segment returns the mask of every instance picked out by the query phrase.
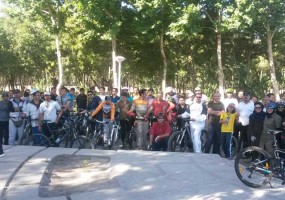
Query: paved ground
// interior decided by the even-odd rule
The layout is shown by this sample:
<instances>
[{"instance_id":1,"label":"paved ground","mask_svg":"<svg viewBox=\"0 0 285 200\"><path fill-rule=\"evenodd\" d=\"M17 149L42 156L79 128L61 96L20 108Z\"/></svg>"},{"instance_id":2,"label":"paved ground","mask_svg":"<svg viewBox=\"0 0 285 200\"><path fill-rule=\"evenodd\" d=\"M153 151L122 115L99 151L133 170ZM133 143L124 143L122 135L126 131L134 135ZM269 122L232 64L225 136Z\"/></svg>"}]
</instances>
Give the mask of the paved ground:
<instances>
[{"instance_id":1,"label":"paved ground","mask_svg":"<svg viewBox=\"0 0 285 200\"><path fill-rule=\"evenodd\" d=\"M224 199L250 199L254 200L263 199L284 199L285 195L285 187L254 189L247 187L240 182L236 176L234 171L233 162L223 159L216 155L197 154L189 153L165 153L159 152L125 151L81 150L65 148L52 148L17 146L3 146L6 156L0 159L0 184L1 200L24 200L28 199L69 200L109 199L120 200L136 199L140 200L151 199L162 199L166 200L181 199L209 200ZM63 154L70 155L75 155L102 156L110 158L108 169L104 172L107 177L108 181L101 182L99 186L93 187L80 192L66 194L63 196L59 196L40 198L40 193L41 189L40 185L43 177L47 172L48 165L55 156ZM76 179L76 183L72 182L73 178L70 179L68 184L85 184L94 181L94 176L82 172Z\"/></svg>"}]
</instances>

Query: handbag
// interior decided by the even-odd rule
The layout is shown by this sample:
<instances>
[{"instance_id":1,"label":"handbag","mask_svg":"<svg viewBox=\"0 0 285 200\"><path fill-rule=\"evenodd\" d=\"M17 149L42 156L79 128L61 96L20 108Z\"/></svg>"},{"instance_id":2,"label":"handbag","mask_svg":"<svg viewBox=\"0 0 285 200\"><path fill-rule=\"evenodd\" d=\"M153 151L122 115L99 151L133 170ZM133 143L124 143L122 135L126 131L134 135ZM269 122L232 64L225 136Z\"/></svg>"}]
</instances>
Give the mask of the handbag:
<instances>
[{"instance_id":1,"label":"handbag","mask_svg":"<svg viewBox=\"0 0 285 200\"><path fill-rule=\"evenodd\" d=\"M21 127L23 124L23 120L22 119L18 120L15 120L11 119L13 122L16 128L17 127Z\"/></svg>"}]
</instances>

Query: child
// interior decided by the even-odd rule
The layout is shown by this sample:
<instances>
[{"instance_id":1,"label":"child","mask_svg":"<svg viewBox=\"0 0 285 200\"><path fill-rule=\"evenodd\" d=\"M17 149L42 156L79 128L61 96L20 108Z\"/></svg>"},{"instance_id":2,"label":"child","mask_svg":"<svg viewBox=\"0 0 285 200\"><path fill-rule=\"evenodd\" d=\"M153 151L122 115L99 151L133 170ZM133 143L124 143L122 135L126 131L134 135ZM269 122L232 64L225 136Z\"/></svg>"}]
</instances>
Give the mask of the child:
<instances>
[{"instance_id":1,"label":"child","mask_svg":"<svg viewBox=\"0 0 285 200\"><path fill-rule=\"evenodd\" d=\"M234 126L235 121L237 117L237 115L235 109L235 105L232 103L230 103L226 109L226 112L222 113L222 114L220 117L220 123L222 124L221 129L222 136L221 137L222 142L221 140L223 150L226 158L231 159L232 159L231 154L231 142Z\"/></svg>"}]
</instances>

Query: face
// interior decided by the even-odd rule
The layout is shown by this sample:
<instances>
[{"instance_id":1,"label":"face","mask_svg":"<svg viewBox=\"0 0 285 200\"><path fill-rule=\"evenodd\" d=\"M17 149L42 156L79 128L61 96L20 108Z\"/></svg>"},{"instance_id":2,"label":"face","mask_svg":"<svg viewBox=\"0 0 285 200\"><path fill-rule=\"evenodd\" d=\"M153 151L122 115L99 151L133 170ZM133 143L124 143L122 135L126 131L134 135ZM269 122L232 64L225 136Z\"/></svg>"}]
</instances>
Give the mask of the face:
<instances>
[{"instance_id":1,"label":"face","mask_svg":"<svg viewBox=\"0 0 285 200\"><path fill-rule=\"evenodd\" d=\"M215 93L213 96L213 100L216 102L220 102L220 97L222 96L218 93Z\"/></svg>"},{"instance_id":2,"label":"face","mask_svg":"<svg viewBox=\"0 0 285 200\"><path fill-rule=\"evenodd\" d=\"M197 89L193 91L195 92L193 93L197 94L201 94L201 90L199 89Z\"/></svg>"},{"instance_id":3,"label":"face","mask_svg":"<svg viewBox=\"0 0 285 200\"><path fill-rule=\"evenodd\" d=\"M41 96L39 92L37 92L36 95L33 96L33 99L36 100L40 100L41 98Z\"/></svg>"},{"instance_id":4,"label":"face","mask_svg":"<svg viewBox=\"0 0 285 200\"><path fill-rule=\"evenodd\" d=\"M179 104L184 105L185 103L184 99L182 98L179 99Z\"/></svg>"},{"instance_id":5,"label":"face","mask_svg":"<svg viewBox=\"0 0 285 200\"><path fill-rule=\"evenodd\" d=\"M20 98L21 95L20 92L15 92L14 95L15 98Z\"/></svg>"},{"instance_id":6,"label":"face","mask_svg":"<svg viewBox=\"0 0 285 200\"><path fill-rule=\"evenodd\" d=\"M278 111L281 112L283 112L285 107L283 105L279 105L278 107Z\"/></svg>"},{"instance_id":7,"label":"face","mask_svg":"<svg viewBox=\"0 0 285 200\"><path fill-rule=\"evenodd\" d=\"M117 90L113 89L112 91L112 95L115 96L117 95Z\"/></svg>"},{"instance_id":8,"label":"face","mask_svg":"<svg viewBox=\"0 0 285 200\"><path fill-rule=\"evenodd\" d=\"M93 94L92 93L88 93L87 95L90 100L93 96Z\"/></svg>"},{"instance_id":9,"label":"face","mask_svg":"<svg viewBox=\"0 0 285 200\"><path fill-rule=\"evenodd\" d=\"M239 98L242 98L243 96L243 92L239 92L238 95Z\"/></svg>"},{"instance_id":10,"label":"face","mask_svg":"<svg viewBox=\"0 0 285 200\"><path fill-rule=\"evenodd\" d=\"M46 101L50 101L51 97L50 95L44 95L44 98Z\"/></svg>"},{"instance_id":11,"label":"face","mask_svg":"<svg viewBox=\"0 0 285 200\"><path fill-rule=\"evenodd\" d=\"M266 111L266 112L270 114L275 110L272 108L267 108Z\"/></svg>"},{"instance_id":12,"label":"face","mask_svg":"<svg viewBox=\"0 0 285 200\"><path fill-rule=\"evenodd\" d=\"M51 93L56 94L56 88L52 88L51 91Z\"/></svg>"},{"instance_id":13,"label":"face","mask_svg":"<svg viewBox=\"0 0 285 200\"><path fill-rule=\"evenodd\" d=\"M245 95L244 97L243 95L243 101L245 102L249 102L250 100L250 96L249 95Z\"/></svg>"},{"instance_id":14,"label":"face","mask_svg":"<svg viewBox=\"0 0 285 200\"><path fill-rule=\"evenodd\" d=\"M99 92L102 94L105 92L103 88L100 88Z\"/></svg>"},{"instance_id":15,"label":"face","mask_svg":"<svg viewBox=\"0 0 285 200\"><path fill-rule=\"evenodd\" d=\"M200 103L202 98L203 97L199 94L195 96L195 98L196 102Z\"/></svg>"},{"instance_id":16,"label":"face","mask_svg":"<svg viewBox=\"0 0 285 200\"><path fill-rule=\"evenodd\" d=\"M257 104L256 103L254 110L255 108L255 111L259 113L260 111L261 113L262 109L261 105Z\"/></svg>"},{"instance_id":17,"label":"face","mask_svg":"<svg viewBox=\"0 0 285 200\"><path fill-rule=\"evenodd\" d=\"M65 96L67 93L68 92L64 89L62 89L61 92L61 96Z\"/></svg>"},{"instance_id":18,"label":"face","mask_svg":"<svg viewBox=\"0 0 285 200\"><path fill-rule=\"evenodd\" d=\"M75 90L69 90L71 91L68 93L73 94L75 93Z\"/></svg>"},{"instance_id":19,"label":"face","mask_svg":"<svg viewBox=\"0 0 285 200\"><path fill-rule=\"evenodd\" d=\"M125 101L127 100L127 97L126 96L122 96L122 100Z\"/></svg>"},{"instance_id":20,"label":"face","mask_svg":"<svg viewBox=\"0 0 285 200\"><path fill-rule=\"evenodd\" d=\"M162 93L158 93L157 96L157 98L160 102L163 98L163 94Z\"/></svg>"},{"instance_id":21,"label":"face","mask_svg":"<svg viewBox=\"0 0 285 200\"><path fill-rule=\"evenodd\" d=\"M233 94L234 93L227 93L227 97L230 98L232 98Z\"/></svg>"},{"instance_id":22,"label":"face","mask_svg":"<svg viewBox=\"0 0 285 200\"><path fill-rule=\"evenodd\" d=\"M267 95L265 98L264 96L263 103L265 105L267 105L269 102L269 97Z\"/></svg>"},{"instance_id":23,"label":"face","mask_svg":"<svg viewBox=\"0 0 285 200\"><path fill-rule=\"evenodd\" d=\"M270 101L273 102L275 102L275 95L271 95L270 97Z\"/></svg>"},{"instance_id":24,"label":"face","mask_svg":"<svg viewBox=\"0 0 285 200\"><path fill-rule=\"evenodd\" d=\"M252 99L251 99L254 103L257 102L257 98L256 97L252 97Z\"/></svg>"},{"instance_id":25,"label":"face","mask_svg":"<svg viewBox=\"0 0 285 200\"><path fill-rule=\"evenodd\" d=\"M235 107L235 105L234 104L230 104L229 106L228 104L228 111L231 112L232 112Z\"/></svg>"}]
</instances>

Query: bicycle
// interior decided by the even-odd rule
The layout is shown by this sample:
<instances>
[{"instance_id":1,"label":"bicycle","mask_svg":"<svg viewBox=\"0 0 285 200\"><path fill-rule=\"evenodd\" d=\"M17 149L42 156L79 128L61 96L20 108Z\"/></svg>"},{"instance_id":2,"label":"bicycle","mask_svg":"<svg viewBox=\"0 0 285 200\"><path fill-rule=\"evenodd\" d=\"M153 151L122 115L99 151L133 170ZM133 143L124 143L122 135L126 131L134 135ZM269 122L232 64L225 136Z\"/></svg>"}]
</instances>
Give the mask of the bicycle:
<instances>
[{"instance_id":1,"label":"bicycle","mask_svg":"<svg viewBox=\"0 0 285 200\"><path fill-rule=\"evenodd\" d=\"M33 119L33 120L29 117L27 117L23 119L24 121L23 123L25 124L24 131L23 130L23 135L20 141L19 140L19 145L23 145L28 138L32 135L33 135L32 124L33 123L37 122L37 119Z\"/></svg>"},{"instance_id":2,"label":"bicycle","mask_svg":"<svg viewBox=\"0 0 285 200\"><path fill-rule=\"evenodd\" d=\"M272 187L277 184L285 185L285 149L279 149L277 142L276 135L282 133L282 131L276 130L268 130L267 134L272 134L274 139L273 145L274 147L274 154L272 155L264 149L254 146L248 147L242 150L237 156L235 160L235 171L240 181L246 185L250 187L256 188L264 186L268 184Z\"/></svg>"}]
</instances>

